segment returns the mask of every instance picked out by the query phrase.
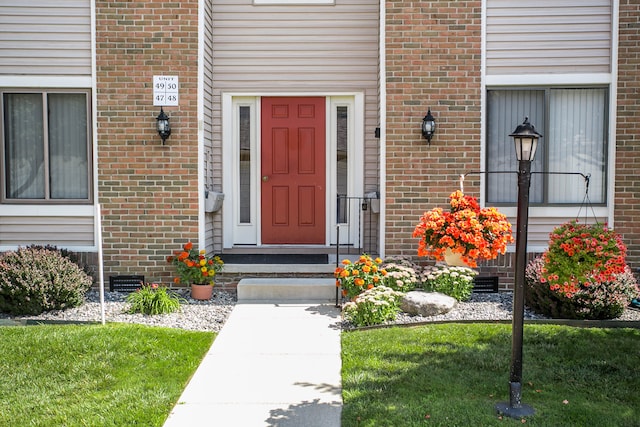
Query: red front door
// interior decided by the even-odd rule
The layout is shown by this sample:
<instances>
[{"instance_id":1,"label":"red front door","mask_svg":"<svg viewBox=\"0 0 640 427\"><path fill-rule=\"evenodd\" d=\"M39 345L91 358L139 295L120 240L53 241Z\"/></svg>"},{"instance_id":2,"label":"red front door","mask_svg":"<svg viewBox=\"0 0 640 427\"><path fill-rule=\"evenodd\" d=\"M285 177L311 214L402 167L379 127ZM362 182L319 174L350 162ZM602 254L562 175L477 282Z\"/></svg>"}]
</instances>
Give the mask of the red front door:
<instances>
[{"instance_id":1,"label":"red front door","mask_svg":"<svg viewBox=\"0 0 640 427\"><path fill-rule=\"evenodd\" d=\"M262 178L261 199L261 210L262 244L325 244L325 196L326 186L325 165L326 161L325 142L325 99L321 97L300 98L296 97L264 97L261 102L261 174Z\"/></svg>"}]
</instances>

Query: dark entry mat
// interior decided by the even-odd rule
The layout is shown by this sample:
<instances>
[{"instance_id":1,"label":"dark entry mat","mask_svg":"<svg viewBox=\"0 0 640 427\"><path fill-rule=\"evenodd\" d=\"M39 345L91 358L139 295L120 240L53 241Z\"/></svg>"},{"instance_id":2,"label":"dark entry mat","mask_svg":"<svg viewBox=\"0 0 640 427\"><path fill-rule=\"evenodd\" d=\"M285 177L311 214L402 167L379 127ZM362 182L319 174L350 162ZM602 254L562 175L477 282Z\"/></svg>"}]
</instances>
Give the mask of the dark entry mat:
<instances>
[{"instance_id":1,"label":"dark entry mat","mask_svg":"<svg viewBox=\"0 0 640 427\"><path fill-rule=\"evenodd\" d=\"M226 264L328 264L328 254L222 254L221 257Z\"/></svg>"}]
</instances>

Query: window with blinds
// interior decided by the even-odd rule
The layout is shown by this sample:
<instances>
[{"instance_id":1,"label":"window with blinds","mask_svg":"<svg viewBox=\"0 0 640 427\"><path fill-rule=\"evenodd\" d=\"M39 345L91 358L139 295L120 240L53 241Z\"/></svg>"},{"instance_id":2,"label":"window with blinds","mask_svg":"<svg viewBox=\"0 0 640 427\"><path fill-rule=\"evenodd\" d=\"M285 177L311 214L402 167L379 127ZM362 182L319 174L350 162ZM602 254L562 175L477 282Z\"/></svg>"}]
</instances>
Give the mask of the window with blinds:
<instances>
[{"instance_id":1,"label":"window with blinds","mask_svg":"<svg viewBox=\"0 0 640 427\"><path fill-rule=\"evenodd\" d=\"M3 143L2 159L4 167L3 182L3 201L67 201L90 202L91 196L90 178L91 174L89 107L89 92L64 93L51 91L52 92L2 92L2 129Z\"/></svg>"},{"instance_id":2,"label":"window with blinds","mask_svg":"<svg viewBox=\"0 0 640 427\"><path fill-rule=\"evenodd\" d=\"M582 204L585 194L585 182L581 176L565 173L579 173L590 175L589 198L593 204L604 204L606 199L608 87L591 87L587 88L561 88L509 89L487 90L487 171L506 172L518 170L512 138L508 135L527 117L542 135L532 167L530 203L541 205ZM515 204L517 197L517 176L510 173L489 173L487 179L487 203Z\"/></svg>"}]
</instances>

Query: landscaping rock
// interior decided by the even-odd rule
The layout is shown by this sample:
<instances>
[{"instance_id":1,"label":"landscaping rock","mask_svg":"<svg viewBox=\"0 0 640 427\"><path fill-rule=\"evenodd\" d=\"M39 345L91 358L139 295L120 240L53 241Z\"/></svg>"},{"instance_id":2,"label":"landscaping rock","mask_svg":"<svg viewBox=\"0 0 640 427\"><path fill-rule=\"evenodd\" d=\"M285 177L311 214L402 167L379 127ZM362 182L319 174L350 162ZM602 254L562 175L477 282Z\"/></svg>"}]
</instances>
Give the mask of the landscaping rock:
<instances>
[{"instance_id":1,"label":"landscaping rock","mask_svg":"<svg viewBox=\"0 0 640 427\"><path fill-rule=\"evenodd\" d=\"M403 297L400 304L401 309L405 312L412 315L427 316L433 316L447 313L453 309L457 304L457 300L451 297L441 293L435 292L411 291L406 294Z\"/></svg>"}]
</instances>

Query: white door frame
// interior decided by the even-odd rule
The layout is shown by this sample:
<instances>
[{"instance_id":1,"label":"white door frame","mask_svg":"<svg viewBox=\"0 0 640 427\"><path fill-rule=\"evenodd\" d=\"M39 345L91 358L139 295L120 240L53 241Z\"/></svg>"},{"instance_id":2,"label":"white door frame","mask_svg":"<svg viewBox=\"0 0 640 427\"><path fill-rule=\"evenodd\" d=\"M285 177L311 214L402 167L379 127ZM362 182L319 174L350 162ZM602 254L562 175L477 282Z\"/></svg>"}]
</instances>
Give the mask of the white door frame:
<instances>
[{"instance_id":1,"label":"white door frame","mask_svg":"<svg viewBox=\"0 0 640 427\"><path fill-rule=\"evenodd\" d=\"M327 137L326 150L327 179L326 186L326 214L327 222L325 244L319 246L328 246L336 243L336 214L337 210L336 155L337 142L336 133L336 106L346 106L349 112L348 153L348 195L357 197L362 196L364 173L364 93L233 93L222 93L223 191L226 195L223 207L223 248L230 248L239 245L250 245L261 246L260 211L260 120L260 100L262 96L291 96L302 97L321 96L326 98L326 133ZM250 222L240 224L239 219L240 206L239 169L239 143L237 127L240 106L249 107L251 120L250 141L251 152L250 175ZM347 236L353 235L352 240L361 234L345 230L346 225L341 225L341 244L359 244L360 242L346 242ZM358 224L355 216L360 212L352 212L351 224Z\"/></svg>"}]
</instances>

